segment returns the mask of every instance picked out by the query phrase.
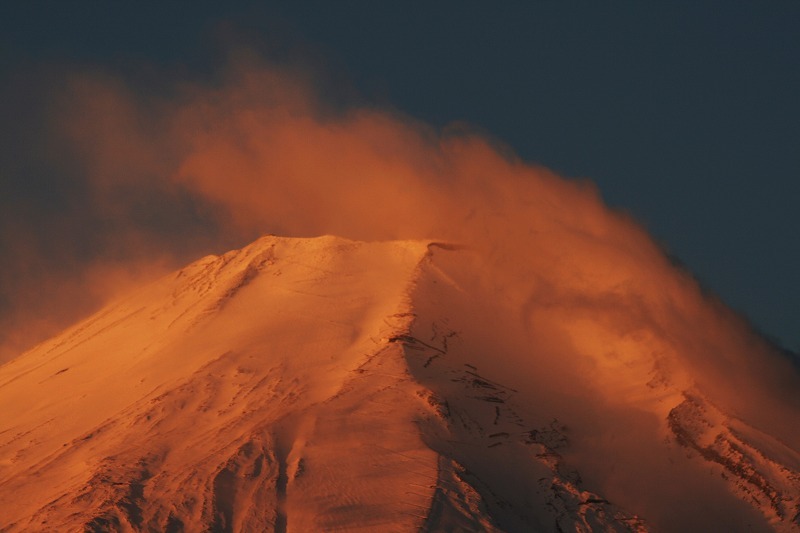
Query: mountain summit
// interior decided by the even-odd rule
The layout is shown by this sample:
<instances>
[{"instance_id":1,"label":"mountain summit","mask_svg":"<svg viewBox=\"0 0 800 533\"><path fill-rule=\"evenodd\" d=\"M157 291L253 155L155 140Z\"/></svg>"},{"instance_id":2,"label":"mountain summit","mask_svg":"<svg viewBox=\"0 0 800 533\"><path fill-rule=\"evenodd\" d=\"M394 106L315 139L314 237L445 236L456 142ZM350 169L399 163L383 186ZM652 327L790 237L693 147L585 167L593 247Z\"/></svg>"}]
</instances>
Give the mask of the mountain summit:
<instances>
[{"instance_id":1,"label":"mountain summit","mask_svg":"<svg viewBox=\"0 0 800 533\"><path fill-rule=\"evenodd\" d=\"M265 237L240 250L204 258L110 306L0 368L0 530L5 531L576 531L791 531L800 529L800 409L772 383L785 367L778 359L758 362L739 372L718 331L684 334L699 328L685 301L665 287L663 299L616 306L615 291L582 299L580 290L563 291L543 274L507 263L484 250L431 241L358 242L327 236L310 239ZM572 289L593 281L570 280Z\"/></svg>"}]
</instances>

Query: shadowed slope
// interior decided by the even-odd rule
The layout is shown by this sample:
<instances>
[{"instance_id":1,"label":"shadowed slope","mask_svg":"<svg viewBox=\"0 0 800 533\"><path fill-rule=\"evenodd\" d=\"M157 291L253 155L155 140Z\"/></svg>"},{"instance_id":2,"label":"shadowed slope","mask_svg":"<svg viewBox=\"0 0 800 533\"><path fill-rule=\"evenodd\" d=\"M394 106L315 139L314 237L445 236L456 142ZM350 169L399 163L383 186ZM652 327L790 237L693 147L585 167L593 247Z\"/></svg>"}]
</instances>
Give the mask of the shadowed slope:
<instances>
[{"instance_id":1,"label":"shadowed slope","mask_svg":"<svg viewBox=\"0 0 800 533\"><path fill-rule=\"evenodd\" d=\"M415 318L407 331L395 338L404 345L412 375L432 393L428 401L437 408L423 423L423 435L431 448L463 466L470 482L484 497L490 513L505 530L523 531L533 523L547 529L573 530L642 529L651 527L660 531L715 530L794 530L800 526L800 444L763 433L751 424L761 422L742 419L714 402L700 384L709 381L685 360L693 355L687 346L668 346L669 333L651 327L620 333L602 312L587 316L577 308L573 317L554 322L560 311L554 306L551 316L527 312L525 282L518 282L519 294L498 298L498 284L481 253L433 247L422 263L413 295ZM799 418L788 405L785 414L774 412L789 429Z\"/></svg>"}]
</instances>

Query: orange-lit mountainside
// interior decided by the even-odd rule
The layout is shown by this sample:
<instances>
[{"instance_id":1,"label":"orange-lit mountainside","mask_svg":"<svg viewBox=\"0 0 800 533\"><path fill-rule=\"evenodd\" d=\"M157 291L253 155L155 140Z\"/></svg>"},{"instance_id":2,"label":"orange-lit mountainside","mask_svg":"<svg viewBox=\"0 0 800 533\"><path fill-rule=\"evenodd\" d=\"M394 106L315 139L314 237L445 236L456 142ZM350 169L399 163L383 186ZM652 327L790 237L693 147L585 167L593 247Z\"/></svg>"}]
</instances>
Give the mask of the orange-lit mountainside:
<instances>
[{"instance_id":1,"label":"orange-lit mountainside","mask_svg":"<svg viewBox=\"0 0 800 533\"><path fill-rule=\"evenodd\" d=\"M336 237L290 238L267 236L240 250L204 258L127 296L0 368L0 531L10 531L759 531L796 531L800 526L800 410L780 376L796 384L794 370L756 341L741 341L736 320L675 292L680 283L645 284L654 297L625 299L617 292L589 293L598 280L565 277L557 284L544 272L462 243L415 240L361 242ZM752 351L755 363L746 365L734 350Z\"/></svg>"}]
</instances>

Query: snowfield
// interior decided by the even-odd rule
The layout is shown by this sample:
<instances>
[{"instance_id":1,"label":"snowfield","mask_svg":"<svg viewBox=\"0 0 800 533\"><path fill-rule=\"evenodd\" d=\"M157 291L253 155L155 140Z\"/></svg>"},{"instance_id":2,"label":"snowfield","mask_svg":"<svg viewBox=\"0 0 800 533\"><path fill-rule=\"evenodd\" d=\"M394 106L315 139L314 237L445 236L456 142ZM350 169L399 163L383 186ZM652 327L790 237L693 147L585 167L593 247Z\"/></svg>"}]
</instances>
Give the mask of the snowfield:
<instances>
[{"instance_id":1,"label":"snowfield","mask_svg":"<svg viewBox=\"0 0 800 533\"><path fill-rule=\"evenodd\" d=\"M727 362L725 350L689 342L656 324L634 328L631 320L653 310L648 300L605 312L574 297L570 306L546 283L517 264L492 270L503 258L487 258L486 250L430 241L357 242L330 236L298 240L270 236L222 256L208 256L146 287L0 367L0 531L708 531L800 531L800 414L796 405L760 383L763 377L720 379L712 369Z\"/></svg>"}]
</instances>

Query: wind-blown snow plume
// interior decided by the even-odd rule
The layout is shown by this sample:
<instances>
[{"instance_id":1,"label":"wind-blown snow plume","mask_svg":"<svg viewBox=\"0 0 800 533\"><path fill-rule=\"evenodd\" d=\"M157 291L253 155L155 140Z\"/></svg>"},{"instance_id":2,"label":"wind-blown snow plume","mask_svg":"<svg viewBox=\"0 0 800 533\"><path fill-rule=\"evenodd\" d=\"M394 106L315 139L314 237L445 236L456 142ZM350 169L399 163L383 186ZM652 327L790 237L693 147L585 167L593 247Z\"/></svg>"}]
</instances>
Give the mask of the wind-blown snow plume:
<instances>
[{"instance_id":1,"label":"wind-blown snow plume","mask_svg":"<svg viewBox=\"0 0 800 533\"><path fill-rule=\"evenodd\" d=\"M686 391L697 385L726 412L798 449L800 428L784 423L800 410L800 384L795 370L742 320L703 292L690 275L675 267L640 226L627 215L608 209L590 182L567 180L516 158L509 149L460 125L438 130L400 114L368 107L330 107L306 79L284 70L240 62L215 86L182 85L148 98L105 76L70 76L69 90L60 98L58 121L83 172L80 182L95 221L113 221L101 244L116 241L117 253L82 262L78 253L70 296L91 288L96 300L108 293L89 272L106 272L116 263L158 270L148 260L155 251L165 265L185 260L185 255L270 233L292 236L332 234L359 240L417 239L444 242L474 251L475 298L488 306L479 318L494 340L521 327L547 356L537 358L537 373L549 377L539 385L572 393L574 413L583 410L584 388L609 399L603 415L613 418L627 392L615 371L645 353L664 367L659 370ZM498 359L496 372L510 374L526 360ZM615 453L624 456L625 447L609 446L598 462L608 463ZM616 429L635 441L638 428L620 426ZM27 242L20 236L10 248L19 252ZM528 341L510 333L508 345ZM169 219L170 209L177 205L183 214ZM596 410L586 409L587 425Z\"/></svg>"},{"instance_id":2,"label":"wind-blown snow plume","mask_svg":"<svg viewBox=\"0 0 800 533\"><path fill-rule=\"evenodd\" d=\"M741 320L704 295L689 275L673 267L643 229L624 214L606 208L591 182L561 179L545 169L521 161L507 148L457 125L440 131L403 115L373 108L327 106L306 77L242 60L230 68L223 82L213 86L187 85L173 87L168 96L142 96L111 77L96 75L71 76L57 114L84 172L87 200L101 219L114 221L117 258L141 260L155 250L168 255L170 241L194 240L193 252L209 242L245 242L262 233L301 236L335 234L356 239L440 239L480 249L488 259L486 289L525 304L526 316L520 318L548 337L555 355L562 350L593 350L601 342L610 353L642 349L691 354L690 364L715 380L706 384L742 412L768 421L768 410L743 390L767 387L797 402L796 376ZM158 220L180 201L201 207L203 224ZM211 227L217 233L211 238L201 238ZM184 261L188 247L182 246L178 260ZM159 235L159 222L169 235Z\"/></svg>"}]
</instances>

